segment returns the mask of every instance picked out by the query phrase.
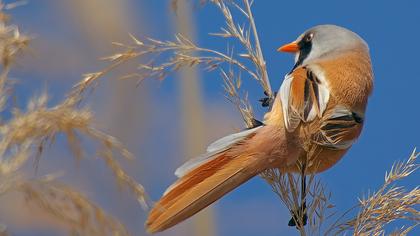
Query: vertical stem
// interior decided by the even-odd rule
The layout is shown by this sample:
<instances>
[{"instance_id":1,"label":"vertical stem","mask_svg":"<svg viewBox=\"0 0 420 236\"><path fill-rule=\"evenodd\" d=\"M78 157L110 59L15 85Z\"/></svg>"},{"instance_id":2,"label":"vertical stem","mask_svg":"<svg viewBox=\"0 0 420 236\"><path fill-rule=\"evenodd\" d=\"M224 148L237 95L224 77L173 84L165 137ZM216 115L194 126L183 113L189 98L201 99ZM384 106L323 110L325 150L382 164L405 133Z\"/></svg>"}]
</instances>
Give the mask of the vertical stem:
<instances>
[{"instance_id":1,"label":"vertical stem","mask_svg":"<svg viewBox=\"0 0 420 236\"><path fill-rule=\"evenodd\" d=\"M306 188L306 161L304 161L304 162L301 166L301 197L299 213L299 217L298 222L299 222L298 227L303 228L304 228L307 219L304 219L307 217L306 208L306 193L307 195Z\"/></svg>"},{"instance_id":2,"label":"vertical stem","mask_svg":"<svg viewBox=\"0 0 420 236\"><path fill-rule=\"evenodd\" d=\"M267 93L267 96L272 97L273 95L266 67L266 65L261 48L257 30L256 27L254 19L249 2L249 0L243 0L244 4L245 4L247 13L251 28L252 28L254 38L255 42L255 46L259 65L261 72L262 77L261 80L266 93Z\"/></svg>"},{"instance_id":3,"label":"vertical stem","mask_svg":"<svg viewBox=\"0 0 420 236\"><path fill-rule=\"evenodd\" d=\"M201 95L200 81L199 74L196 68L190 67L179 69L179 76L183 78L179 80L180 84L180 99L182 110L182 115L181 119L184 132L184 154L187 159L195 156L202 152L205 147L204 133L205 133L204 113ZM187 0L178 1L178 13L174 21L177 31L193 41L195 37L195 22L193 17L192 10ZM196 215L191 221L192 233L191 235L210 236L214 236L216 224L214 220L213 207L208 207L203 211Z\"/></svg>"},{"instance_id":4,"label":"vertical stem","mask_svg":"<svg viewBox=\"0 0 420 236\"><path fill-rule=\"evenodd\" d=\"M306 162L304 162L301 166L301 207L303 207L304 203L306 206Z\"/></svg>"}]
</instances>

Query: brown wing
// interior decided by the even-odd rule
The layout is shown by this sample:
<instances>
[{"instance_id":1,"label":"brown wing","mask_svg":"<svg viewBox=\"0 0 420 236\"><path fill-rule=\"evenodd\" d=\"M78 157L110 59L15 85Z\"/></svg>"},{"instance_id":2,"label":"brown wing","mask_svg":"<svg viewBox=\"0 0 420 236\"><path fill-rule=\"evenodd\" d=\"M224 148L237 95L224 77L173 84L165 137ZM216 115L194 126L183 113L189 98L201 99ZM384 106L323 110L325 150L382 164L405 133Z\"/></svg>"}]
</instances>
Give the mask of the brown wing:
<instances>
[{"instance_id":1,"label":"brown wing","mask_svg":"<svg viewBox=\"0 0 420 236\"><path fill-rule=\"evenodd\" d=\"M301 122L311 122L317 117L321 118L327 106L330 94L327 82L321 72L317 75L311 70L305 67L295 69L291 74L287 75L280 89L280 96L283 109L284 119L287 130L290 132L296 129Z\"/></svg>"},{"instance_id":2,"label":"brown wing","mask_svg":"<svg viewBox=\"0 0 420 236\"><path fill-rule=\"evenodd\" d=\"M316 119L320 121L313 124L318 127L312 127L313 132L311 138L313 142L326 147L334 149L347 149L352 145L359 135L362 127L363 120L362 115L358 114L342 105L331 106L330 102L330 94L328 81L324 77L323 72L313 65L311 68L304 67L298 68L287 76L281 87L280 92L285 124L288 131L292 132L302 123L310 123ZM326 109L329 104L330 108Z\"/></svg>"}]
</instances>

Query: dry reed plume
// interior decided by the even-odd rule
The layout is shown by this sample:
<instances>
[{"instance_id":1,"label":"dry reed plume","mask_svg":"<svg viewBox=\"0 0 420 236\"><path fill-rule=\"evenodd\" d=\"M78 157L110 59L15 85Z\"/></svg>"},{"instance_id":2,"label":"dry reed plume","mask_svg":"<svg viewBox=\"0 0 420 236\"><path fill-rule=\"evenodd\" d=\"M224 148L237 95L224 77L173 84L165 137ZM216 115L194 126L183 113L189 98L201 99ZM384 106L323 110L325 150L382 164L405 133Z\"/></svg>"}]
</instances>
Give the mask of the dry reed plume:
<instances>
[{"instance_id":1,"label":"dry reed plume","mask_svg":"<svg viewBox=\"0 0 420 236\"><path fill-rule=\"evenodd\" d=\"M105 212L98 206L78 191L68 186L54 180L55 176L46 176L42 178L34 180L28 180L18 174L12 177L1 178L0 193L2 195L12 191L21 194L28 207L34 206L52 217L70 231L69 234L74 235L129 235L124 225Z\"/></svg>"},{"instance_id":2,"label":"dry reed plume","mask_svg":"<svg viewBox=\"0 0 420 236\"><path fill-rule=\"evenodd\" d=\"M87 107L79 107L87 89L91 88L89 81L84 78L81 83L76 85L62 102L52 107L47 106L48 97L46 93L30 100L25 110L13 109L11 118L0 122L0 197L13 191L23 195L27 203L35 205L61 223L69 229L69 234L84 235L129 235L123 224L106 213L94 203L77 191L50 178L30 180L19 172L29 159L35 158L36 164L48 144L53 144L58 133L65 134L69 147L75 158L80 159L85 155L80 135L90 138L98 146L97 155L101 157L114 175L118 184L132 192L142 206L146 208L146 197L143 187L127 174L118 162L116 154L131 160L134 156L115 138L95 128L93 115ZM0 57L2 66L0 76L0 107L2 111L10 94L11 81L7 78L17 56L24 50L30 41L30 38L20 33L17 26L8 24L8 17L3 11L14 6L0 3ZM107 72L103 71L97 77Z\"/></svg>"},{"instance_id":3,"label":"dry reed plume","mask_svg":"<svg viewBox=\"0 0 420 236\"><path fill-rule=\"evenodd\" d=\"M357 207L358 211L355 217L344 222L337 221L326 233L340 234L346 231L351 231L355 235L385 235L385 227L387 224L397 220L404 220L403 222L412 224L408 226L404 226L391 234L396 235L406 235L416 226L420 223L420 213L418 207L420 203L420 191L418 187L408 190L401 186L397 186L398 182L411 175L420 168L420 164L416 163L420 154L414 150L409 158L405 161L396 162L392 167L389 173L385 173L384 184L376 191L360 199Z\"/></svg>"}]
</instances>

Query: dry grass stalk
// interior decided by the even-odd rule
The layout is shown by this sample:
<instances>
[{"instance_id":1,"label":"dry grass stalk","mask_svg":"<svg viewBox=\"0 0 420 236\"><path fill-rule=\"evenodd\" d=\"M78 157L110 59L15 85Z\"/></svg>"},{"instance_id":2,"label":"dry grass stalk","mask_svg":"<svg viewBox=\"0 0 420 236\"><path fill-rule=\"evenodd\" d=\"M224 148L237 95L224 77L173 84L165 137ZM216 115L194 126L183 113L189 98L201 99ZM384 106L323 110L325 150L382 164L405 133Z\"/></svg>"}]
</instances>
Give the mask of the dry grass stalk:
<instances>
[{"instance_id":1,"label":"dry grass stalk","mask_svg":"<svg viewBox=\"0 0 420 236\"><path fill-rule=\"evenodd\" d=\"M418 223L409 227L404 227L404 226L399 229L398 229L394 231L389 234L391 236L404 236L408 235L409 232L417 226L420 224Z\"/></svg>"},{"instance_id":2,"label":"dry grass stalk","mask_svg":"<svg viewBox=\"0 0 420 236\"><path fill-rule=\"evenodd\" d=\"M99 207L79 192L70 187L53 180L50 176L46 178L35 180L15 182L13 190L21 193L29 206L35 206L45 212L54 217L54 219L65 225L71 235L130 235L125 228L120 222L107 214Z\"/></svg>"},{"instance_id":3,"label":"dry grass stalk","mask_svg":"<svg viewBox=\"0 0 420 236\"><path fill-rule=\"evenodd\" d=\"M202 65L205 70L223 69L223 65L234 67L246 72L250 77L260 82L265 92L267 92L268 96L272 96L272 92L269 81L265 63L262 53L253 16L251 10L251 5L248 0L243 0L244 8L235 3L231 2L235 8L245 16L249 23L250 27L248 30L243 27L237 26L229 8L224 1L210 1L220 9L226 20L227 27L221 29L222 33L214 33L213 35L225 38L235 38L243 47L245 52L236 54L229 48L226 54L212 49L200 47L182 35L177 33L174 41L163 41L151 38L147 38L143 41L131 35L133 42L129 44L114 42L114 45L122 48L122 51L109 57L102 58L111 62L110 69L124 62L141 57L149 58L148 62L139 65L139 72L122 77L137 77L140 81L145 78L151 78L162 79L168 76L172 72L177 70L182 67ZM89 83L99 78L103 73L98 72L87 75L84 83ZM250 60L255 68L248 68L243 60Z\"/></svg>"},{"instance_id":4,"label":"dry grass stalk","mask_svg":"<svg viewBox=\"0 0 420 236\"><path fill-rule=\"evenodd\" d=\"M112 154L116 151L123 156L130 159L133 158L132 154L118 141L113 137L97 130L94 126L91 112L86 108L77 108L82 96L81 91L87 87L76 87L74 91L70 93L70 96L57 106L49 108L46 106L47 100L47 96L43 95L29 102L27 111L23 112L15 110L14 115L10 120L0 126L0 133L2 137L0 141L0 154L4 155L0 162L0 171L3 173L14 171L26 162L28 155L22 155L28 152L32 144L38 145L38 150L44 150L43 146L48 140L53 141L55 136L59 133L66 134L70 146L76 157L81 157L82 149L77 138L77 134L85 134L100 143L100 150L106 150L107 154L106 161L110 166L114 173L124 172ZM143 188L139 184L133 185L134 180L127 176L116 174L115 176L118 181L127 185L133 191L140 202L145 203L145 196ZM12 148L17 148L18 152L11 158L4 158L5 154Z\"/></svg>"},{"instance_id":5,"label":"dry grass stalk","mask_svg":"<svg viewBox=\"0 0 420 236\"><path fill-rule=\"evenodd\" d=\"M139 201L145 207L145 194L142 186L126 174L112 154L116 152L129 159L133 159L133 155L115 138L96 129L93 124L93 117L90 111L86 108L79 109L66 100L63 103L51 108L46 107L47 97L48 96L44 95L30 101L26 112L15 111L12 119L0 126L0 134L2 138L0 141L0 154L3 158L0 159L0 174L7 174L15 171L24 164L33 150L32 146L37 145L39 151L44 150L44 146L49 141L53 141L58 133L64 133L67 137L69 145L75 157L82 158L83 149L77 137L77 134L84 134L100 144L98 148L107 164L115 175L117 181L123 185L127 185L133 192ZM8 158L5 157L11 148L17 150Z\"/></svg>"},{"instance_id":6,"label":"dry grass stalk","mask_svg":"<svg viewBox=\"0 0 420 236\"><path fill-rule=\"evenodd\" d=\"M405 223L412 223L412 225L404 229L402 228L396 231L403 235L407 233L420 223L420 213L418 209L420 202L420 190L418 186L411 190L407 190L400 186L396 186L397 182L409 176L419 169L420 164L416 163L420 154L415 149L406 162L398 162L393 165L389 173L385 173L385 179L384 183L380 189L364 198L360 199L357 207L359 210L358 214L352 219L340 224L336 223L328 232L332 232L336 229L336 235L345 231L351 231L355 235L385 235L385 226L390 223L401 219Z\"/></svg>"},{"instance_id":7,"label":"dry grass stalk","mask_svg":"<svg viewBox=\"0 0 420 236\"><path fill-rule=\"evenodd\" d=\"M272 188L273 192L275 192L283 203L289 210L293 219L296 223L296 228L301 235L313 235L317 234L321 235L323 223L326 219L332 217L327 215L328 210L334 207L330 202L331 193L328 193L322 182L315 175L283 173L280 169L270 169L261 174L262 178L264 178ZM307 227L301 227L306 224L304 218L306 214L308 225ZM306 178L306 185L302 185L302 178ZM306 193L303 197L302 192ZM303 165L299 165L300 169Z\"/></svg>"},{"instance_id":8,"label":"dry grass stalk","mask_svg":"<svg viewBox=\"0 0 420 236\"><path fill-rule=\"evenodd\" d=\"M252 127L254 124L254 116L252 107L249 102L247 94L241 96L239 91L241 87L241 78L240 74L236 76L234 72L231 68L228 73L221 69L221 76L223 80L224 84L224 88L226 95L225 97L233 104L234 104L240 113L245 123L246 127Z\"/></svg>"},{"instance_id":9,"label":"dry grass stalk","mask_svg":"<svg viewBox=\"0 0 420 236\"><path fill-rule=\"evenodd\" d=\"M72 228L72 234L85 235L128 235L121 223L106 215L102 210L81 194L74 190L55 181L36 180L28 181L19 175L20 170L32 156L40 156L47 143L53 143L57 134L62 133L66 135L71 150L76 158L82 158L83 149L78 136L82 134L98 144L98 153L104 160L111 170L120 186L128 188L135 196L142 206L146 208L146 197L143 187L127 174L115 158L115 153L132 160L133 155L115 138L95 128L92 114L88 108L80 108L80 103L83 99L86 90L93 87L92 81L108 72L112 67L92 75L88 75L78 84L74 88L62 102L52 107L47 106L48 97L46 93L29 101L27 108L23 111L14 108L11 118L2 122L0 126L0 195L16 190L24 194L29 202L34 202L46 212ZM19 32L18 27L7 23L8 16L2 10L12 6L0 3L0 58L1 62L0 83L0 107L2 111L9 95L7 91L8 83L8 75L18 54L28 45L29 38ZM66 215L69 205L73 206L73 216Z\"/></svg>"},{"instance_id":10,"label":"dry grass stalk","mask_svg":"<svg viewBox=\"0 0 420 236\"><path fill-rule=\"evenodd\" d=\"M12 173L7 175L2 175L0 183L0 197L11 192L16 192L22 195L26 203L29 207L34 206L51 217L55 221L60 223L63 227L67 229L70 235L123 235L130 235L123 225L79 192L65 185L54 180L56 176L46 176L42 178L34 180L28 180L18 173ZM4 233L0 235L8 235L5 226Z\"/></svg>"},{"instance_id":11,"label":"dry grass stalk","mask_svg":"<svg viewBox=\"0 0 420 236\"><path fill-rule=\"evenodd\" d=\"M29 37L21 34L17 26L8 24L8 15L4 13L4 9L8 9L13 8L14 4L5 4L0 0L0 54L1 66L2 66L0 74L0 111L3 111L5 105L7 100L7 78L12 65L15 60L16 56L27 46L29 41Z\"/></svg>"},{"instance_id":12,"label":"dry grass stalk","mask_svg":"<svg viewBox=\"0 0 420 236\"><path fill-rule=\"evenodd\" d=\"M230 9L223 0L211 0L211 2L217 5L223 14L226 21L226 28L221 28L222 32L213 34L225 38L234 38L238 40L246 50L245 54L240 52L239 56L250 60L255 67L255 74L257 75L257 79L260 83L263 89L267 94L267 96L272 97L273 95L267 71L266 65L261 48L257 30L251 8L252 2L248 0L243 0L243 7L233 1L228 3L232 4L246 19L249 25L249 29L246 29L244 24L243 26L238 25L233 16ZM251 36L255 40L251 41Z\"/></svg>"}]
</instances>

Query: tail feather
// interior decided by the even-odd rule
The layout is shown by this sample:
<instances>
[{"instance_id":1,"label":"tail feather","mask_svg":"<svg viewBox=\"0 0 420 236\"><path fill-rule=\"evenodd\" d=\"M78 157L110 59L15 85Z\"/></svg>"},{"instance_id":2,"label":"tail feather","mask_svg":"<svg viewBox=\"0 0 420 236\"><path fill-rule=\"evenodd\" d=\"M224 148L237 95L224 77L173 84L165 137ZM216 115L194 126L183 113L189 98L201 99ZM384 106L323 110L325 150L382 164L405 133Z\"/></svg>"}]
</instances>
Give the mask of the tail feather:
<instances>
[{"instance_id":1,"label":"tail feather","mask_svg":"<svg viewBox=\"0 0 420 236\"><path fill-rule=\"evenodd\" d=\"M246 156L232 159L223 154L212 161L211 165L207 165L201 166L190 173L181 179L177 186L176 186L165 195L161 199L152 210L146 223L147 228L150 233L161 231L170 227L188 218L220 198L225 194L251 178L257 174L255 167L250 162L255 158Z\"/></svg>"},{"instance_id":2,"label":"tail feather","mask_svg":"<svg viewBox=\"0 0 420 236\"><path fill-rule=\"evenodd\" d=\"M242 142L238 142L236 145L232 145L228 148L218 153L210 158L205 162L186 173L174 184L168 190L151 211L147 220L146 225L148 232L152 233L164 230L188 218L220 198L221 197L259 173L263 168L263 166L259 167L257 163L261 163L256 156L249 152L239 151Z\"/></svg>"}]
</instances>

